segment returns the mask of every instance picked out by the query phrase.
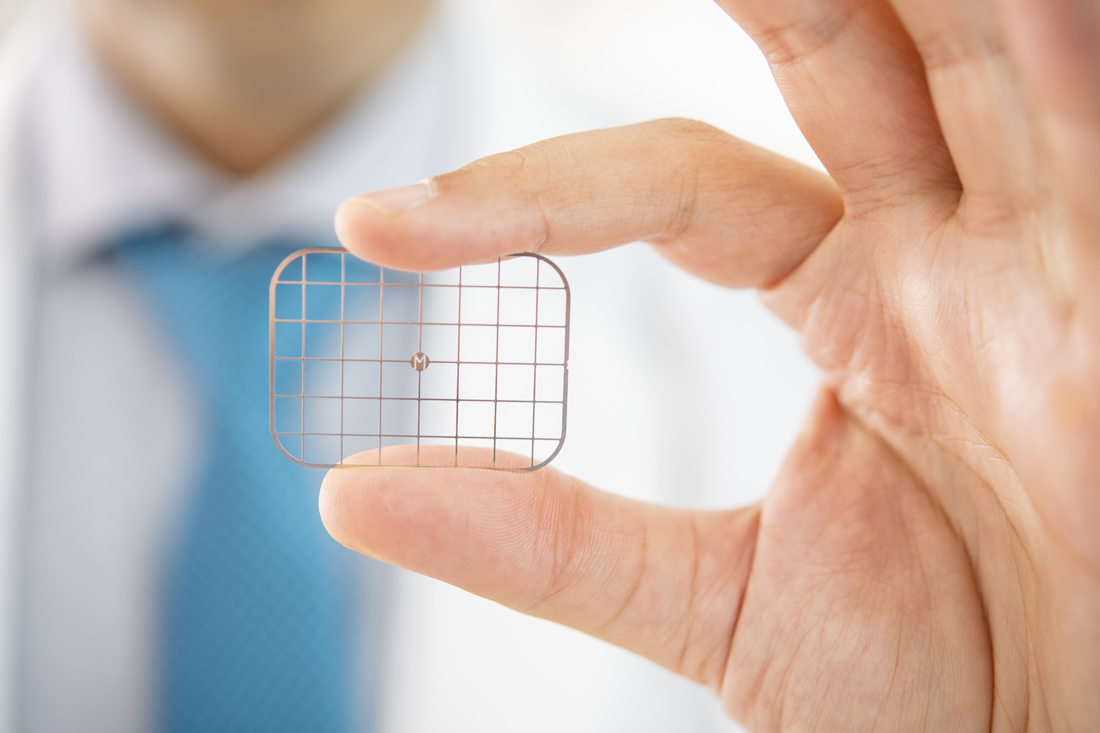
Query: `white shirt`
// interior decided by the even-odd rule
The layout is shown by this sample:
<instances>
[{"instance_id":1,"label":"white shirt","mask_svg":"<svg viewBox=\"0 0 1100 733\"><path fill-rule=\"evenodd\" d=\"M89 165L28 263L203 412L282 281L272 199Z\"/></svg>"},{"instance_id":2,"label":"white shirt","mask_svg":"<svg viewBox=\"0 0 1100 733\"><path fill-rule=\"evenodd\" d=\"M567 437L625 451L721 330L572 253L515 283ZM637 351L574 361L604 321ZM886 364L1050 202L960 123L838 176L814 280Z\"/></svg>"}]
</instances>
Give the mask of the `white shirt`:
<instances>
[{"instance_id":1,"label":"white shirt","mask_svg":"<svg viewBox=\"0 0 1100 733\"><path fill-rule=\"evenodd\" d=\"M168 135L102 71L68 16L61 16L49 61L39 69L30 111L32 138L28 153L36 208L32 216L39 269L36 380L33 400L35 457L27 506L21 731L138 731L151 729L152 686L156 683L153 650L157 572L201 451L201 427L187 383L142 299L114 269L90 262L93 255L131 228L159 218L188 221L222 247L245 247L274 234L292 235L321 245L334 244L332 214L341 200L361 192L419 180L447 166L452 66L444 22L435 18L408 51L321 136L271 172L240 182L214 170ZM368 688L366 667L357 687Z\"/></svg>"}]
</instances>

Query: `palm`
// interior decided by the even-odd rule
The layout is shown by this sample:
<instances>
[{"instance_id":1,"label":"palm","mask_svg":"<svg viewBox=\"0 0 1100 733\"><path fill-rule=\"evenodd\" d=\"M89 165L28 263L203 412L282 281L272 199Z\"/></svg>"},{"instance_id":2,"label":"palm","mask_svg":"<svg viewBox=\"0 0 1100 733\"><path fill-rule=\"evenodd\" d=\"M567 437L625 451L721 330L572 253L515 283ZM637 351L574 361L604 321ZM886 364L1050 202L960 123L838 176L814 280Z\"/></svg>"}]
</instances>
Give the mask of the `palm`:
<instances>
[{"instance_id":1,"label":"palm","mask_svg":"<svg viewBox=\"0 0 1100 733\"><path fill-rule=\"evenodd\" d=\"M1016 327L1024 315L1057 326L1056 305L1037 280L1020 277L1022 263L999 263L1017 283L999 304L994 293L975 292L988 276L943 253L973 251L964 220L919 228L919 214L905 213L907 223L844 221L814 254L824 272L798 275L767 296L781 313L812 289L817 307L802 328L807 349L827 375L831 394L823 397L789 463L763 504L755 556L721 690L733 711L754 729L887 730L976 730L1021 728L1031 713L1037 723L1044 700L1029 699L1029 673L1050 674L1043 664L1030 671L1019 664L1037 646L1051 643L1033 623L1039 609L1025 601L1037 591L1036 556L1049 549L1046 526L1026 500L1042 501L1024 490L1008 444L1041 451L1040 417L1021 410L998 414L997 384L1038 385L1050 378L1012 356L1050 348L1051 333ZM911 268L905 283L891 282L879 273L899 270L896 254L905 253ZM863 264L839 274L844 256ZM1004 241L1002 251L1019 260L1014 243ZM990 598L1001 599L991 614L986 604ZM1065 356L1047 351L1052 363ZM999 324L1007 333L987 333Z\"/></svg>"},{"instance_id":2,"label":"palm","mask_svg":"<svg viewBox=\"0 0 1100 733\"><path fill-rule=\"evenodd\" d=\"M426 270L526 249L578 254L645 237L676 264L720 284L762 286L766 303L801 333L806 349L825 374L822 395L774 487L761 505L727 512L694 513L643 506L601 494L550 470L524 478L471 471L364 470L330 475L321 497L331 531L348 545L625 646L717 689L732 714L755 730L1086 730L1100 718L1100 514L1099 309L1095 301L1100 185L1100 16L1073 0L893 0L723 0L768 55L792 111L832 176L833 183L696 123L665 122L550 141L433 180L433 200L405 214L354 204L339 215L342 237L351 250L385 264Z\"/></svg>"},{"instance_id":3,"label":"palm","mask_svg":"<svg viewBox=\"0 0 1100 733\"><path fill-rule=\"evenodd\" d=\"M1051 197L1050 171L981 157L983 153L1009 158L1035 150L1053 168L1056 152L1034 128L1007 148L961 149L953 156L960 170L989 170L974 196L949 178L932 190L919 164L896 167L888 184L861 190L850 212L798 270L765 296L770 305L802 331L805 346L843 407L821 406L763 507L759 541L738 627L746 651L735 640L723 689L732 706L750 720L812 723L824 730L858 729L877 721L888 729L914 729L934 721L955 730L1086 725L1100 714L1096 693L1078 675L1097 672L1095 648L1077 646L1100 631L1095 489L1095 459L1087 447L1100 425L1087 407L1099 380L1093 353L1100 337L1073 290L1085 286L1066 265L1073 260L1067 202ZM999 115L1038 111L998 109L991 100L938 95L948 141L1005 131L958 129L958 119L988 124ZM898 197L895 190L907 176L910 191L926 186L921 196ZM835 706L838 699L863 699L855 709ZM1071 587L1085 608L1067 609ZM777 641L761 655L760 638ZM887 206L861 206L867 198Z\"/></svg>"}]
</instances>

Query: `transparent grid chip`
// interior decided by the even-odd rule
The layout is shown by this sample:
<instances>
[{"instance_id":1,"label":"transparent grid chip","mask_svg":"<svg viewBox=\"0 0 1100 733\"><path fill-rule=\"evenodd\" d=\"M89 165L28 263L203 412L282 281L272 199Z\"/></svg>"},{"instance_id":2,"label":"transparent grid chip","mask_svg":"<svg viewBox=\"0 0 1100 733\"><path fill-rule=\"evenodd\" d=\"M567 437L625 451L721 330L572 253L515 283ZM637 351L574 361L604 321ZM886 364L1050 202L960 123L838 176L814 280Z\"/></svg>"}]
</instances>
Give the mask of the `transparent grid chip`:
<instances>
[{"instance_id":1,"label":"transparent grid chip","mask_svg":"<svg viewBox=\"0 0 1100 733\"><path fill-rule=\"evenodd\" d=\"M570 292L562 271L546 257L524 253L489 263L434 273L412 273L375 266L337 249L303 249L284 259L274 274L270 289L270 428L279 451L298 464L313 467L370 465L460 466L531 471L548 464L559 453L565 437L568 365Z\"/></svg>"}]
</instances>

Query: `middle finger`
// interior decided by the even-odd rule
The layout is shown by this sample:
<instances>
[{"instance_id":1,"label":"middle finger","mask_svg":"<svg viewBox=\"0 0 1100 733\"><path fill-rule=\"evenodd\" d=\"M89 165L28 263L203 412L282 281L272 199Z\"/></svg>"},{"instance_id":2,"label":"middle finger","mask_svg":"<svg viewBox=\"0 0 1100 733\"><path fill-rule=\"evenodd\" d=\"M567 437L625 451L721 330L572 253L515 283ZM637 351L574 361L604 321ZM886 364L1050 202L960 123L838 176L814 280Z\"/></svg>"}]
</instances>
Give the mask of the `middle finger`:
<instances>
[{"instance_id":1,"label":"middle finger","mask_svg":"<svg viewBox=\"0 0 1100 733\"><path fill-rule=\"evenodd\" d=\"M840 185L850 208L857 208L860 200L878 201L942 189L957 190L957 179L935 115L919 54L887 0L717 0L720 4L753 38L765 54L794 117L826 168Z\"/></svg>"},{"instance_id":2,"label":"middle finger","mask_svg":"<svg viewBox=\"0 0 1100 733\"><path fill-rule=\"evenodd\" d=\"M893 0L899 15L912 36L923 59L942 129L964 189L965 223L983 233L1000 234L996 229L985 231L988 225L999 227L1041 201L1038 195L1050 182L1033 108L1010 49L996 4L987 0Z\"/></svg>"}]
</instances>

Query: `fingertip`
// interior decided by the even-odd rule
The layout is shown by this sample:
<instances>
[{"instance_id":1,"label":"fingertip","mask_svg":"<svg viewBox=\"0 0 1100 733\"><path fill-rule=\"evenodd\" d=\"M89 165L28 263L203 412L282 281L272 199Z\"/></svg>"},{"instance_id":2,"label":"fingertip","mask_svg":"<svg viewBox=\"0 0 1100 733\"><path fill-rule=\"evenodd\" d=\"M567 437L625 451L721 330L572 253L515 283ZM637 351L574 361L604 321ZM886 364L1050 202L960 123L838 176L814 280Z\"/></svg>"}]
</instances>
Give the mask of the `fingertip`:
<instances>
[{"instance_id":1,"label":"fingertip","mask_svg":"<svg viewBox=\"0 0 1100 733\"><path fill-rule=\"evenodd\" d=\"M422 448L423 468L410 465L408 446L393 446L383 451L385 465L374 465L379 458L378 450L347 458L349 465L330 469L323 479L318 498L319 515L326 530L336 541L357 552L439 578L441 568L473 525L489 538L522 530L525 520L542 513L538 507L557 492L570 488L564 475L548 468L533 472L515 470L529 465L529 458L498 450L494 459L490 449L470 448L457 454L458 466L451 467L455 457L452 447L430 446ZM486 468L495 463L500 471Z\"/></svg>"},{"instance_id":2,"label":"fingertip","mask_svg":"<svg viewBox=\"0 0 1100 733\"><path fill-rule=\"evenodd\" d=\"M388 225L387 216L383 211L362 197L346 199L337 209L334 222L335 233L339 241L349 252L363 259L373 262L377 261L378 244L385 239L385 229Z\"/></svg>"},{"instance_id":3,"label":"fingertip","mask_svg":"<svg viewBox=\"0 0 1100 733\"><path fill-rule=\"evenodd\" d=\"M399 267L408 263L392 262L395 254L406 248L394 248L393 243L401 238L400 221L405 215L430 201L435 195L431 180L425 179L415 184L376 191L347 199L337 208L334 224L337 239L352 253L366 260Z\"/></svg>"},{"instance_id":4,"label":"fingertip","mask_svg":"<svg viewBox=\"0 0 1100 733\"><path fill-rule=\"evenodd\" d=\"M332 468L326 474L321 484L318 500L319 513L324 527L333 538L345 547L376 558L377 553L370 549L370 540L375 531L375 524L385 512L384 502L379 501L378 493L390 469L375 465L378 457L378 450L361 452L346 459L347 465Z\"/></svg>"},{"instance_id":5,"label":"fingertip","mask_svg":"<svg viewBox=\"0 0 1100 733\"><path fill-rule=\"evenodd\" d=\"M348 505L346 489L346 469L335 468L329 470L322 482L318 499L319 514L326 531L338 542L346 547L357 551L361 551L354 539L354 533L349 531L348 517L351 509Z\"/></svg>"},{"instance_id":6,"label":"fingertip","mask_svg":"<svg viewBox=\"0 0 1100 733\"><path fill-rule=\"evenodd\" d=\"M363 204L356 198L350 198L343 201L337 208L334 219L334 227L337 237L346 247L354 238L359 209Z\"/></svg>"},{"instance_id":7,"label":"fingertip","mask_svg":"<svg viewBox=\"0 0 1100 733\"><path fill-rule=\"evenodd\" d=\"M480 212L475 206L453 206L443 199L438 206L421 206L430 202L434 195L400 211L386 208L391 196L399 200L398 207L408 203L407 199L401 202L402 197L415 195L392 190L347 199L338 207L335 218L335 229L338 239L348 251L360 258L379 265L407 271L431 271L473 263L479 259L477 233ZM407 188L427 189L426 183Z\"/></svg>"},{"instance_id":8,"label":"fingertip","mask_svg":"<svg viewBox=\"0 0 1100 733\"><path fill-rule=\"evenodd\" d=\"M448 222L438 222L437 218L417 211L389 212L365 195L346 200L336 209L335 230L338 239L349 252L363 260L386 267L412 272L439 269L438 261L439 240L447 238Z\"/></svg>"}]
</instances>

